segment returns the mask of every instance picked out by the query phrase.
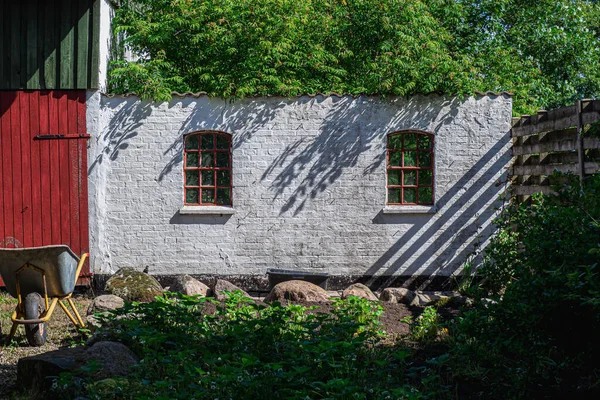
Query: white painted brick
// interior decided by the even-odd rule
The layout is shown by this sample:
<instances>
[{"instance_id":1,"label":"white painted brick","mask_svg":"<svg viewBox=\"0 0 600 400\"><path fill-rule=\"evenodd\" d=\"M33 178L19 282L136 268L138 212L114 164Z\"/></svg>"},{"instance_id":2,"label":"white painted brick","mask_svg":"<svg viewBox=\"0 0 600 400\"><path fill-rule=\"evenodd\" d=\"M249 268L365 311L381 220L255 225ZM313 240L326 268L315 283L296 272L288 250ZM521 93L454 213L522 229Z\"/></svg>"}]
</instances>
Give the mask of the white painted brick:
<instances>
[{"instance_id":1,"label":"white painted brick","mask_svg":"<svg viewBox=\"0 0 600 400\"><path fill-rule=\"evenodd\" d=\"M510 158L508 151L511 114L511 98L488 96L459 100L435 96L419 96L412 98L318 97L245 99L231 102L220 99L198 98L177 98L166 104L153 105L134 98L107 98L91 91L88 95L88 130L95 140L90 141L89 160L103 160L90 166L90 214L92 267L95 273L110 273L123 266L149 266L154 274L188 273L195 274L260 274L273 267L311 270L333 274L399 274L449 275L460 266L460 253L474 245L477 229L494 217L494 201L503 188L494 186L497 179L502 179ZM201 129L221 130L232 134L234 216L226 217L177 215L183 201L182 135ZM437 213L424 215L382 215L386 199L386 134L403 129L420 129L434 133Z\"/></svg>"}]
</instances>

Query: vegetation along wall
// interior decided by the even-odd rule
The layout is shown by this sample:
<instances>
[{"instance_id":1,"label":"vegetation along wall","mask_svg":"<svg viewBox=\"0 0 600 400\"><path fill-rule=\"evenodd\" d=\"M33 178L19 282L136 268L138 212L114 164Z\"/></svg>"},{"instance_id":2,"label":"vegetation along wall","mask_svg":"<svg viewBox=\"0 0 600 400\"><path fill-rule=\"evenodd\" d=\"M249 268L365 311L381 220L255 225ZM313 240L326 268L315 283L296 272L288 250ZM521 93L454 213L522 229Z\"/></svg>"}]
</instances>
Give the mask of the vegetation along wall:
<instances>
[{"instance_id":1,"label":"vegetation along wall","mask_svg":"<svg viewBox=\"0 0 600 400\"><path fill-rule=\"evenodd\" d=\"M319 96L250 98L231 101L203 96L175 96L171 101L157 104L130 96L108 96L88 92L88 129L93 137L89 153L90 212L92 268L96 274L109 274L121 267L149 268L151 274L235 275L264 275L268 268L298 269L356 278L377 286L393 284L420 276L448 276L457 271L470 254L479 251L490 233L510 158L509 139L512 99L506 94L489 94L461 99L440 96L386 97ZM409 130L409 134L392 137L388 142L389 133Z\"/></svg>"}]
</instances>

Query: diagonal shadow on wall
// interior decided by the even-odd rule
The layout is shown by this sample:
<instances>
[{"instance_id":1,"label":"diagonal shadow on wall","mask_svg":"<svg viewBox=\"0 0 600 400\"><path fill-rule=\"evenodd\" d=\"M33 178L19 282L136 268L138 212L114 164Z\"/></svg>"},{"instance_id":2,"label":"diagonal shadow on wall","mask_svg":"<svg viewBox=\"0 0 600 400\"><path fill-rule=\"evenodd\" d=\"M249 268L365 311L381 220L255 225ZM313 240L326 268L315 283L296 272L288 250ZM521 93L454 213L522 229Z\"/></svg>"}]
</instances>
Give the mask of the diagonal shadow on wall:
<instances>
[{"instance_id":1,"label":"diagonal shadow on wall","mask_svg":"<svg viewBox=\"0 0 600 400\"><path fill-rule=\"evenodd\" d=\"M438 200L437 204L440 211L434 216L419 216L414 218L430 219L432 224L416 223L391 247L365 272L366 276L384 276L386 281L380 281L376 286L374 277L368 279L370 285L380 287L395 286L410 276L419 275L428 276L443 269L452 274L465 260L467 256L477 250L478 237L472 237L472 233L483 227L483 231L479 232L477 236L486 238L492 233L493 227L490 223L502 202L500 198L504 190L502 182L506 181L506 172L504 168L510 156L510 149L506 149L507 140L500 140L463 176ZM444 247L453 239L468 242L461 254L462 258L452 254L452 249L435 257L436 251ZM379 213L373 223L388 223L397 224L408 222L401 216L387 216ZM479 193L480 188L494 179L499 181L495 184L488 185L484 191ZM461 212L465 204L472 198L477 199ZM442 232L433 242L428 243L429 239L440 231ZM472 180L480 170L485 170L476 181ZM457 250L458 246L450 246L448 248ZM415 259L410 261L417 253L421 254ZM443 263L448 260L454 260L454 263ZM409 243L412 238L418 238L413 242ZM429 263L426 269L421 268ZM410 279L404 285L411 283ZM401 275L395 275L400 271Z\"/></svg>"}]
</instances>

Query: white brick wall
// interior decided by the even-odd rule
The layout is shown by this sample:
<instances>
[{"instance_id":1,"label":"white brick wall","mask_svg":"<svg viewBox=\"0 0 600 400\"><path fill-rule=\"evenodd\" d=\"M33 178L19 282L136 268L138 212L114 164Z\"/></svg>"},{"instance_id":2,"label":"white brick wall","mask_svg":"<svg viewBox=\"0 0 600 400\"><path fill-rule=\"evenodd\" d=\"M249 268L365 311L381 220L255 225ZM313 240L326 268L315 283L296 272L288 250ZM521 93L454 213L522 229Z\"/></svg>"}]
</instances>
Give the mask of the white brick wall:
<instances>
[{"instance_id":1,"label":"white brick wall","mask_svg":"<svg viewBox=\"0 0 600 400\"><path fill-rule=\"evenodd\" d=\"M123 266L142 267L148 265L154 274L264 274L267 268L289 268L328 272L333 275L450 275L464 262L466 255L489 234L497 198L503 187L494 184L505 176L509 159L509 135L512 100L506 96L485 96L461 100L435 96L418 96L410 99L398 98L338 97L262 98L231 101L204 97L175 98L169 103L155 104L132 97L109 98L93 92L88 93L88 126L93 135L89 151L90 211L92 268L95 273L110 273ZM233 134L233 201L236 214L230 217L181 215L177 212L183 204L182 135L201 129L221 130ZM386 134L403 129L421 129L435 134L436 204L439 209L435 214L383 215L386 195L385 160Z\"/></svg>"}]
</instances>

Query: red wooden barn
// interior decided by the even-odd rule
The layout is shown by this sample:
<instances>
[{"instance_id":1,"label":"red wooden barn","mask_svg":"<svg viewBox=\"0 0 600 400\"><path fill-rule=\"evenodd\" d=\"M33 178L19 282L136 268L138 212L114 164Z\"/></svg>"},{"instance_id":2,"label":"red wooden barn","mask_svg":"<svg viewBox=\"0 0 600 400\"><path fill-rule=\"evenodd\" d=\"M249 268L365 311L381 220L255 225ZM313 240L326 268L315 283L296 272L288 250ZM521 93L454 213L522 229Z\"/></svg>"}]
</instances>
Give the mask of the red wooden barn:
<instances>
[{"instance_id":1,"label":"red wooden barn","mask_svg":"<svg viewBox=\"0 0 600 400\"><path fill-rule=\"evenodd\" d=\"M36 1L30 0L19 2L0 2L0 172L0 247L27 247L66 243L78 255L89 249L87 173L86 90L98 88L99 0ZM90 273L87 265L82 275L85 283L89 282Z\"/></svg>"}]
</instances>

